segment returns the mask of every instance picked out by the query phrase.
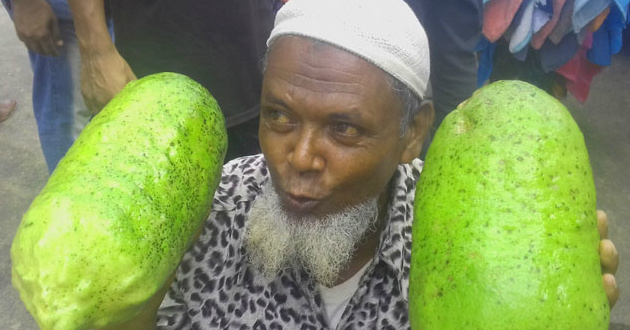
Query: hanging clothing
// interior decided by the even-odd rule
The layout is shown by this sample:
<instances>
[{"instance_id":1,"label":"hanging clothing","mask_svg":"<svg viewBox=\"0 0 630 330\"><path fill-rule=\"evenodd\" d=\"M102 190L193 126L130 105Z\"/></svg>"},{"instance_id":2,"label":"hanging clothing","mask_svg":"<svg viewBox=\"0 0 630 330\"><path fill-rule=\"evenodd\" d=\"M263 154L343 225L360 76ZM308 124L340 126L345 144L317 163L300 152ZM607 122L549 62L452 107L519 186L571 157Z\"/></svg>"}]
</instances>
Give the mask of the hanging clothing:
<instances>
[{"instance_id":1,"label":"hanging clothing","mask_svg":"<svg viewBox=\"0 0 630 330\"><path fill-rule=\"evenodd\" d=\"M479 53L478 86L497 77L508 77L503 79L521 79L545 86L566 85L567 89L579 100L584 101L588 95L592 78L601 71L601 67L611 65L611 56L621 51L623 44L623 30L629 22L629 12L630 0L492 0L485 2L483 34L486 38L479 43L477 49ZM554 94L562 97L563 92ZM495 75L492 70L500 71ZM521 78L508 78L516 76Z\"/></svg>"},{"instance_id":2,"label":"hanging clothing","mask_svg":"<svg viewBox=\"0 0 630 330\"><path fill-rule=\"evenodd\" d=\"M534 0L525 0L523 3L523 11L519 21L515 20L516 26L510 38L509 49L511 53L515 53L520 52L523 48L528 46L531 39L532 33L532 24L534 9Z\"/></svg>"},{"instance_id":3,"label":"hanging clothing","mask_svg":"<svg viewBox=\"0 0 630 330\"><path fill-rule=\"evenodd\" d=\"M492 0L485 3L483 21L483 35L491 42L496 42L506 31L513 21L514 16L521 6L522 0Z\"/></svg>"},{"instance_id":4,"label":"hanging clothing","mask_svg":"<svg viewBox=\"0 0 630 330\"><path fill-rule=\"evenodd\" d=\"M561 41L567 34L572 32L572 23L571 18L572 18L575 0L567 0L564 5L557 23L550 33L548 37L549 40L556 44L560 43Z\"/></svg>"},{"instance_id":5,"label":"hanging clothing","mask_svg":"<svg viewBox=\"0 0 630 330\"><path fill-rule=\"evenodd\" d=\"M593 46L587 52L587 59L593 63L602 66L611 66L611 56L621 51L623 38L622 33L625 26L625 20L624 16L616 6L612 6L610 12L604 21L601 27L593 33Z\"/></svg>"},{"instance_id":6,"label":"hanging clothing","mask_svg":"<svg viewBox=\"0 0 630 330\"><path fill-rule=\"evenodd\" d=\"M559 20L563 9L566 2L566 0L553 0L553 11L552 15L550 19L540 30L536 32L532 38L531 45L534 49L540 49L547 38L552 31L555 27Z\"/></svg>"},{"instance_id":7,"label":"hanging clothing","mask_svg":"<svg viewBox=\"0 0 630 330\"><path fill-rule=\"evenodd\" d=\"M585 57L588 50L592 45L592 33L586 37L584 44L580 48L576 55L567 63L555 71L566 78L566 89L580 102L585 102L588 97L590 87L593 77L602 71L603 67L596 64L592 63Z\"/></svg>"},{"instance_id":8,"label":"hanging clothing","mask_svg":"<svg viewBox=\"0 0 630 330\"><path fill-rule=\"evenodd\" d=\"M571 33L566 35L561 42L556 45L548 41L544 43L539 52L542 70L545 72L550 72L563 66L575 56L580 47L576 35Z\"/></svg>"},{"instance_id":9,"label":"hanging clothing","mask_svg":"<svg viewBox=\"0 0 630 330\"><path fill-rule=\"evenodd\" d=\"M573 32L578 33L585 27L594 19L607 8L611 5L611 0L576 0L572 17Z\"/></svg>"},{"instance_id":10,"label":"hanging clothing","mask_svg":"<svg viewBox=\"0 0 630 330\"><path fill-rule=\"evenodd\" d=\"M550 20L553 14L553 5L552 0L535 0L534 6L534 10L532 24L532 30L534 34L541 30L543 26L547 24Z\"/></svg>"}]
</instances>

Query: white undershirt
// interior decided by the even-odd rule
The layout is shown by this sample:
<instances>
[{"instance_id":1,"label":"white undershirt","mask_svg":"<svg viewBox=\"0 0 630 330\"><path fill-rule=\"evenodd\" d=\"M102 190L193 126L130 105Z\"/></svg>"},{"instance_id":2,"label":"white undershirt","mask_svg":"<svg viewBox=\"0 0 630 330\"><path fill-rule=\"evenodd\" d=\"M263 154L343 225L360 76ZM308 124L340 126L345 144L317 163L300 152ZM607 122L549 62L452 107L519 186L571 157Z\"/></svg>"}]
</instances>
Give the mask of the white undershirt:
<instances>
[{"instance_id":1,"label":"white undershirt","mask_svg":"<svg viewBox=\"0 0 630 330\"><path fill-rule=\"evenodd\" d=\"M329 325L330 329L336 329L339 322L347 305L358 288L361 277L365 272L370 264L369 262L358 271L358 272L345 282L331 288L320 285L317 286L320 292L324 308L328 317Z\"/></svg>"}]
</instances>

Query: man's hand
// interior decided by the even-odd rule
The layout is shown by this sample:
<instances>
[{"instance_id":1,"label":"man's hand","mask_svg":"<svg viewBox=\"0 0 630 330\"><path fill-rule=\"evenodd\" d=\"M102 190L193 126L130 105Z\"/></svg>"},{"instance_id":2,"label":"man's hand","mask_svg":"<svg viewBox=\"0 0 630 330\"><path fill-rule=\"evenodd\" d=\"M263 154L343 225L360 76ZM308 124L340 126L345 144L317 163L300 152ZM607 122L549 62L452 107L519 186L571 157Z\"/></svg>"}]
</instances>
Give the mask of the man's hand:
<instances>
[{"instance_id":1,"label":"man's hand","mask_svg":"<svg viewBox=\"0 0 630 330\"><path fill-rule=\"evenodd\" d=\"M82 52L81 71L81 91L87 107L94 114L100 112L105 105L129 82L136 79L135 75L128 64L122 57L114 47L106 52L98 52L94 53L88 52Z\"/></svg>"},{"instance_id":2,"label":"man's hand","mask_svg":"<svg viewBox=\"0 0 630 330\"><path fill-rule=\"evenodd\" d=\"M15 28L19 39L25 44L27 48L36 53L43 55L58 56L60 52L59 47L63 45L59 30L58 20L49 4L44 0L14 0L13 12Z\"/></svg>"},{"instance_id":3,"label":"man's hand","mask_svg":"<svg viewBox=\"0 0 630 330\"><path fill-rule=\"evenodd\" d=\"M619 255L613 243L608 238L607 240L608 228L607 217L604 211L599 210L597 211L598 223L598 229L600 234L601 242L600 240L599 250L601 262L604 286L611 308L614 306L619 296L619 292L614 275L617 270L619 262Z\"/></svg>"},{"instance_id":4,"label":"man's hand","mask_svg":"<svg viewBox=\"0 0 630 330\"><path fill-rule=\"evenodd\" d=\"M81 90L87 107L94 114L98 113L129 81L136 79L135 75L128 64L117 51L109 33L106 20L104 0L67 0L72 12L78 44L81 55Z\"/></svg>"}]
</instances>

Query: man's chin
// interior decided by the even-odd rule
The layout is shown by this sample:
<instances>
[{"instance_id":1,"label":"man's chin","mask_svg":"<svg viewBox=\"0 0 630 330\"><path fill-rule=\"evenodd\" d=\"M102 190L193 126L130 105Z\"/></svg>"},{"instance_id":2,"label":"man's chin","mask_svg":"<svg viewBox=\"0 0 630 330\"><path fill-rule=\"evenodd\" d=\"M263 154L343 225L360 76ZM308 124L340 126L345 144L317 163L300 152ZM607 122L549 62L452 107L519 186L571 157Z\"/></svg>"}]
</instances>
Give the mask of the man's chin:
<instances>
[{"instance_id":1,"label":"man's chin","mask_svg":"<svg viewBox=\"0 0 630 330\"><path fill-rule=\"evenodd\" d=\"M253 205L248 215L247 226L244 243L249 256L249 262L267 277L274 277L286 268L304 270L317 282L324 285L332 285L336 280L340 271L346 267L352 258L356 246L366 233L376 222L377 205L376 199L367 201L338 213L322 217L296 212L291 207L287 210L276 192L272 189L265 189Z\"/></svg>"}]
</instances>

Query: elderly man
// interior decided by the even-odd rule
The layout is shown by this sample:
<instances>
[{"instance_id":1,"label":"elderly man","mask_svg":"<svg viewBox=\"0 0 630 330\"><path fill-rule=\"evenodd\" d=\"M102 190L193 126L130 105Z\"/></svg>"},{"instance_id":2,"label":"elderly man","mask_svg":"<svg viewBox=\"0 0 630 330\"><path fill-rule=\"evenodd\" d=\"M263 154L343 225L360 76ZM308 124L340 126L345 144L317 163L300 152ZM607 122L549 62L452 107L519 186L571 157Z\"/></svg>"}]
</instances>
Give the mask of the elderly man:
<instances>
[{"instance_id":1,"label":"elderly man","mask_svg":"<svg viewBox=\"0 0 630 330\"><path fill-rule=\"evenodd\" d=\"M412 213L415 185L423 163L416 159L433 117L432 105L422 102L429 77L429 56L426 36L411 10L402 1L352 0L292 0L280 10L270 38L261 98L260 142L264 154L237 159L225 165L221 182L214 199L213 210L198 241L184 258L177 272L167 300L162 303L157 320L159 327L167 329L408 329L408 295ZM156 313L167 287L148 304L146 311L130 322L110 329L153 329L156 323Z\"/></svg>"}]
</instances>

